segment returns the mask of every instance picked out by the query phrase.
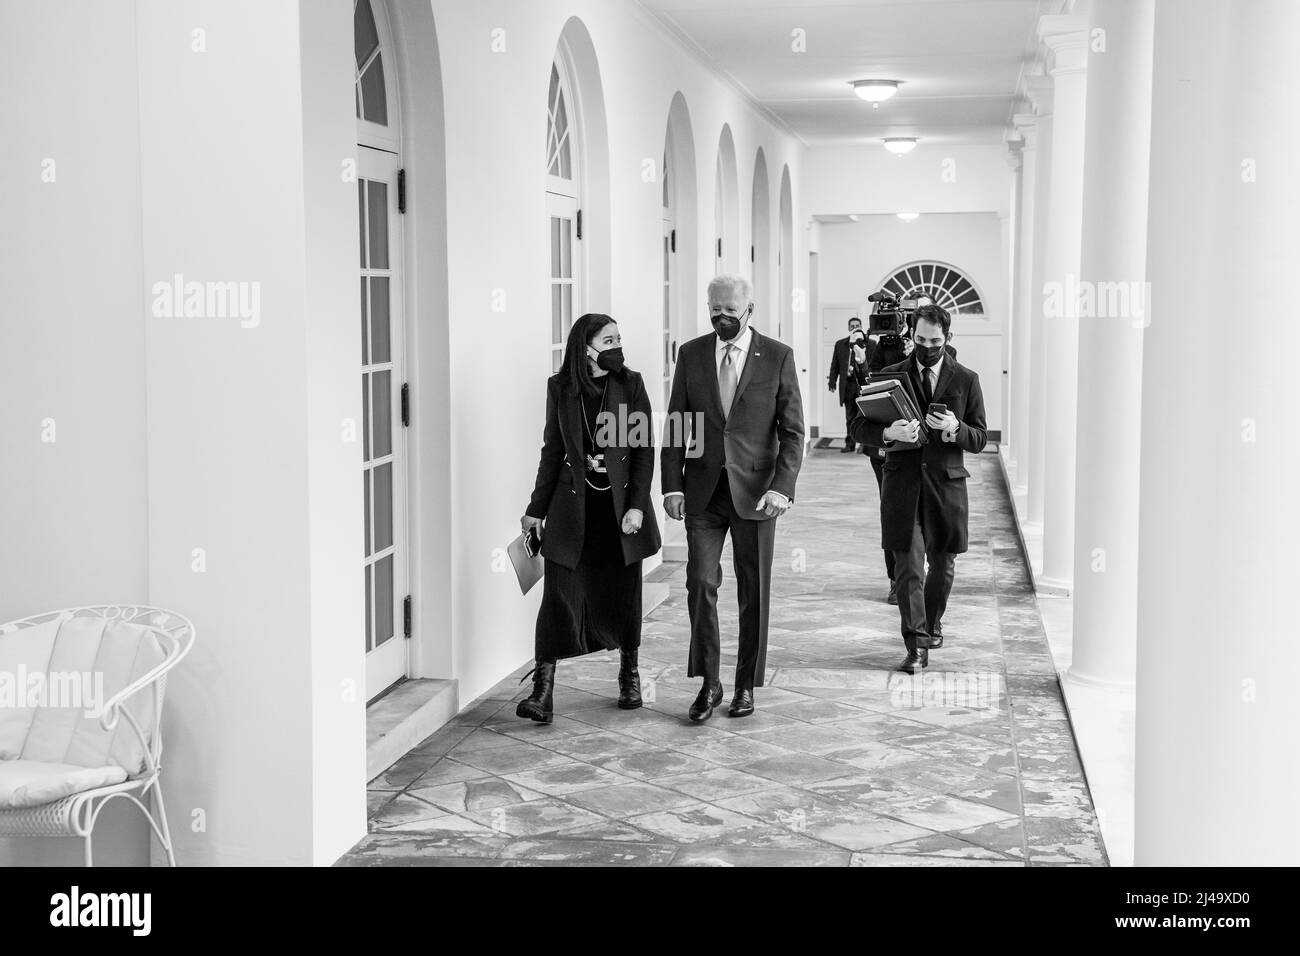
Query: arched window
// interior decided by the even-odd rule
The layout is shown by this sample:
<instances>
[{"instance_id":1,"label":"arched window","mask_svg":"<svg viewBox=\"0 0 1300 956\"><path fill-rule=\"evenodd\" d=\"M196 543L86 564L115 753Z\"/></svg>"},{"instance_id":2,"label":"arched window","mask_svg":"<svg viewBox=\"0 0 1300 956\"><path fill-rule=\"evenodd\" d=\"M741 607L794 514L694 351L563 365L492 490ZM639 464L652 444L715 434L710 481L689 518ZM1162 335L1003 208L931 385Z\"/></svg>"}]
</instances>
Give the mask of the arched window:
<instances>
[{"instance_id":1,"label":"arched window","mask_svg":"<svg viewBox=\"0 0 1300 956\"><path fill-rule=\"evenodd\" d=\"M927 298L947 311L953 316L984 316L984 308L980 294L971 280L953 266L938 261L920 261L903 266L893 271L880 287L905 299Z\"/></svg>"},{"instance_id":2,"label":"arched window","mask_svg":"<svg viewBox=\"0 0 1300 956\"><path fill-rule=\"evenodd\" d=\"M576 254L576 243L581 238L580 213L581 183L581 144L578 140L570 71L562 47L552 65L549 84L546 151L547 183L547 213L549 221L551 261L551 329L552 371L557 371L562 363L565 343L575 315L581 312L582 286L580 280L581 257Z\"/></svg>"},{"instance_id":3,"label":"arched window","mask_svg":"<svg viewBox=\"0 0 1300 956\"><path fill-rule=\"evenodd\" d=\"M383 50L392 48L382 4L372 8L372 0L355 0L354 9L355 97L359 144L396 151L398 145L397 114L391 57L385 59Z\"/></svg>"}]
</instances>

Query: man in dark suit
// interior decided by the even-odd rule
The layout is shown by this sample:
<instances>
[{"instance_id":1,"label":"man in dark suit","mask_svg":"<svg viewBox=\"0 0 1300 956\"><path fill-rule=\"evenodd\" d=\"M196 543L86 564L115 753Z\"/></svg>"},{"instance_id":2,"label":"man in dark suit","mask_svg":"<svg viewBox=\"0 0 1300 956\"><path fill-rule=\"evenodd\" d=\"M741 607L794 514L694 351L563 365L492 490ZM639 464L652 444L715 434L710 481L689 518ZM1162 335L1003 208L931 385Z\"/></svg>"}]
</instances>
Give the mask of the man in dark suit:
<instances>
[{"instance_id":1,"label":"man in dark suit","mask_svg":"<svg viewBox=\"0 0 1300 956\"><path fill-rule=\"evenodd\" d=\"M896 313L896 334L886 342L882 334L873 332L863 344L852 347L851 354L855 366L866 369L865 379L879 372L884 368L902 362L912 353L913 341L911 329L904 321L904 313ZM860 447L863 454L868 456L874 473L879 494L883 486L883 466L886 454L884 449L863 442ZM895 556L892 550L885 548L884 553L887 573L890 583L887 602L893 605L898 605ZM949 344L945 347L948 357L955 359L957 355L955 347ZM855 418L857 410L855 405L854 410Z\"/></svg>"},{"instance_id":2,"label":"man in dark suit","mask_svg":"<svg viewBox=\"0 0 1300 956\"><path fill-rule=\"evenodd\" d=\"M708 285L708 305L715 332L693 339L680 347L668 409L668 422L661 459L665 511L670 519L685 519L688 551L687 582L691 638L688 675L703 677L703 687L688 713L693 722L705 721L722 701L717 593L721 580L720 558L727 533L731 533L739 606L739 647L730 717L753 714L753 688L764 684L770 584L776 518L790 508L803 455L804 421L793 351L787 346L754 330L748 323L754 308L750 283L741 276L719 275ZM671 434L672 422L702 422L702 431L691 435L692 450L688 456L683 429Z\"/></svg>"},{"instance_id":3,"label":"man in dark suit","mask_svg":"<svg viewBox=\"0 0 1300 956\"><path fill-rule=\"evenodd\" d=\"M951 336L951 318L943 308L929 304L918 309L914 315L912 356L882 371L905 373L925 415L929 441L916 449L891 448L898 443L914 444L921 437L919 421L895 421L890 426L873 425L859 414L850 427L855 439L886 450L881 491L882 546L895 552L896 579L902 634L908 654L898 669L911 674L928 665L928 650L943 645L942 619L953 582L956 555L968 550L968 499L963 452L980 453L987 441L982 393L977 373L958 364L945 348ZM942 414L928 411L931 403L947 406Z\"/></svg>"},{"instance_id":4,"label":"man in dark suit","mask_svg":"<svg viewBox=\"0 0 1300 956\"><path fill-rule=\"evenodd\" d=\"M855 449L855 442L846 430L856 413L854 399L858 391L858 384L851 372L852 358L850 348L850 337L856 331L860 331L862 327L861 318L854 316L848 320L849 335L835 342L828 379L828 389L832 392L838 392L839 400L845 411L846 437L842 453L852 453Z\"/></svg>"}]
</instances>

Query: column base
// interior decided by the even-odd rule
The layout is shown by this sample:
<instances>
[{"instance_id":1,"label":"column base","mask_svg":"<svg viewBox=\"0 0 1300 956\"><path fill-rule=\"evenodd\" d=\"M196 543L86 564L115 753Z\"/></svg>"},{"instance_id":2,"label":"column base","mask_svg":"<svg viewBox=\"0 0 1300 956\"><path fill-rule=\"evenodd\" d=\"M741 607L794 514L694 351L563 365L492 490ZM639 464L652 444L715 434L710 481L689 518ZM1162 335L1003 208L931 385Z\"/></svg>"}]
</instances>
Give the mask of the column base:
<instances>
[{"instance_id":1,"label":"column base","mask_svg":"<svg viewBox=\"0 0 1300 956\"><path fill-rule=\"evenodd\" d=\"M1069 685L1092 690L1104 691L1130 695L1135 692L1135 679L1128 679L1110 678L1094 675L1081 671L1072 664L1061 676L1062 682Z\"/></svg>"},{"instance_id":2,"label":"column base","mask_svg":"<svg viewBox=\"0 0 1300 956\"><path fill-rule=\"evenodd\" d=\"M1036 591L1041 594L1063 597L1070 597L1072 593L1072 580L1043 576L1035 576L1034 585Z\"/></svg>"}]
</instances>

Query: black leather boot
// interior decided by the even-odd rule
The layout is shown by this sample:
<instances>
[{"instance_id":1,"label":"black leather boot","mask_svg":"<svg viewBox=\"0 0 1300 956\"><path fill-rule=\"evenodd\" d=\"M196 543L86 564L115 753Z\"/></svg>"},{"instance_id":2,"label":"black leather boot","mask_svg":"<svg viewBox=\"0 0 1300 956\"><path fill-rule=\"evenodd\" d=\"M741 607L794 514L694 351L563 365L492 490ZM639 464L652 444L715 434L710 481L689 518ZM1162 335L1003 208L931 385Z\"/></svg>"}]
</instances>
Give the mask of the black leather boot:
<instances>
[{"instance_id":1,"label":"black leather boot","mask_svg":"<svg viewBox=\"0 0 1300 956\"><path fill-rule=\"evenodd\" d=\"M543 723L553 723L553 694L556 660L536 660L533 672L534 681L532 694L517 705L516 712L517 716Z\"/></svg>"},{"instance_id":2,"label":"black leather boot","mask_svg":"<svg viewBox=\"0 0 1300 956\"><path fill-rule=\"evenodd\" d=\"M621 649L620 656L620 668L618 677L619 691L617 706L621 709L629 710L642 707L643 703L639 680L638 659L638 651L635 647L631 649Z\"/></svg>"}]
</instances>

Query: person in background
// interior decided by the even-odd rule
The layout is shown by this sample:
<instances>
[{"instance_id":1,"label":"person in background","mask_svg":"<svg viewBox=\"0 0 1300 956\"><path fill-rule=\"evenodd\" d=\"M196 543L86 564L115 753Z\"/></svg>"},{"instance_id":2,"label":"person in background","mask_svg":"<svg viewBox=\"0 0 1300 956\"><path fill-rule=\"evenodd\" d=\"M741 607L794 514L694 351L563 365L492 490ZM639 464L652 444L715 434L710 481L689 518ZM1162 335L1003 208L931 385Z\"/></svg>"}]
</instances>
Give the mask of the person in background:
<instances>
[{"instance_id":1,"label":"person in background","mask_svg":"<svg viewBox=\"0 0 1300 956\"><path fill-rule=\"evenodd\" d=\"M877 371L884 367L878 353L885 350L878 334L868 337L859 333L861 340L849 342L852 367L859 388L868 381L871 373L869 369L874 366ZM860 445L861 452L868 457L875 477L879 496L882 488L883 465L886 453L883 448L873 446L864 441ZM883 547L884 560L889 582L887 602L892 605L898 605L894 551ZM900 355L897 361L902 361L911 351L911 338L904 337L897 348ZM857 409L855 404L852 409L856 418Z\"/></svg>"},{"instance_id":2,"label":"person in background","mask_svg":"<svg viewBox=\"0 0 1300 956\"><path fill-rule=\"evenodd\" d=\"M633 709L642 706L638 662L642 617L642 560L660 551L661 539L650 498L655 453L650 404L641 374L624 366L619 327L608 314L584 314L572 325L561 369L548 380L543 444L532 497L520 524L525 534L533 528L540 537L544 566L543 593L536 624L532 695L518 703L517 716L544 723L553 721L553 693L557 660L609 649L620 650L618 708ZM611 414L613 422L639 422L644 427L601 428L601 412Z\"/></svg>"},{"instance_id":3,"label":"person in background","mask_svg":"<svg viewBox=\"0 0 1300 956\"><path fill-rule=\"evenodd\" d=\"M855 449L855 443L847 433L847 427L857 410L853 400L857 393L858 385L851 373L851 362L850 339L855 331L861 333L862 323L860 317L854 316L848 320L849 335L835 342L828 379L828 389L834 393L838 392L840 404L844 407L846 430L845 445L841 453L852 453Z\"/></svg>"},{"instance_id":4,"label":"person in background","mask_svg":"<svg viewBox=\"0 0 1300 956\"><path fill-rule=\"evenodd\" d=\"M968 549L968 499L964 453L978 454L985 447L987 436L982 391L977 373L958 364L945 349L951 337L951 318L947 311L932 304L917 309L914 315L912 356L884 370L907 374L930 430L928 442L915 448L893 448L894 444L918 442L920 422L898 420L887 426L870 423L860 414L850 426L855 439L886 450L881 493L882 546L895 552L897 592L902 634L908 654L897 669L913 674L928 665L929 650L939 648L944 640L942 620L953 582L956 555ZM942 411L930 409L932 405L945 405Z\"/></svg>"}]
</instances>

